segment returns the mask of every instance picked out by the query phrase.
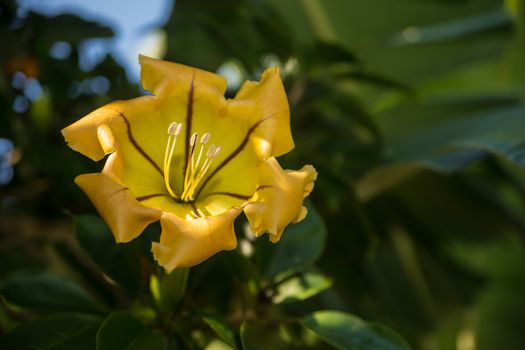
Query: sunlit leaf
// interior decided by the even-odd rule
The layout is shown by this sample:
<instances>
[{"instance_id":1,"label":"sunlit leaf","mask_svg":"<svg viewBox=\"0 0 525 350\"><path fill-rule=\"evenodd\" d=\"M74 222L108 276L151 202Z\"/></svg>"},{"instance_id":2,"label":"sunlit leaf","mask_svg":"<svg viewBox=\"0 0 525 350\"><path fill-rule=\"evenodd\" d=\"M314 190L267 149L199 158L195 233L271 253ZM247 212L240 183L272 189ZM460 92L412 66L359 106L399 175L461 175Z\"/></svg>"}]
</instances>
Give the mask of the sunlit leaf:
<instances>
[{"instance_id":1,"label":"sunlit leaf","mask_svg":"<svg viewBox=\"0 0 525 350\"><path fill-rule=\"evenodd\" d=\"M491 12L469 17L465 17L443 23L439 23L434 25L421 27L408 27L401 33L397 34L392 38L392 42L397 45L416 44L424 44L443 40L460 38L467 35L476 34L491 30L495 30L505 28L510 28L511 20L508 14L502 10Z\"/></svg>"},{"instance_id":2,"label":"sunlit leaf","mask_svg":"<svg viewBox=\"0 0 525 350\"><path fill-rule=\"evenodd\" d=\"M313 331L322 339L339 350L406 350L410 349L409 345L397 334L383 326L366 322L355 316L337 311L318 311L302 321L303 325Z\"/></svg>"},{"instance_id":3,"label":"sunlit leaf","mask_svg":"<svg viewBox=\"0 0 525 350\"><path fill-rule=\"evenodd\" d=\"M284 303L304 300L314 296L331 287L333 281L329 278L321 274L306 272L308 273L301 274L288 279L278 284L277 291L272 300L276 303Z\"/></svg>"},{"instance_id":4,"label":"sunlit leaf","mask_svg":"<svg viewBox=\"0 0 525 350\"><path fill-rule=\"evenodd\" d=\"M455 118L444 118L442 122L437 122L418 128L410 125L411 132L400 130L397 135L390 129L392 140L390 146L388 158L379 166L372 170L357 183L357 190L361 198L369 198L392 186L397 184L421 169L428 169L441 172L450 172L457 171L492 154L504 157L510 161L524 165L522 145L525 138L519 130L525 127L525 106L518 104L510 104ZM413 117L407 116L407 122Z\"/></svg>"},{"instance_id":5,"label":"sunlit leaf","mask_svg":"<svg viewBox=\"0 0 525 350\"><path fill-rule=\"evenodd\" d=\"M221 320L216 317L206 315L201 318L218 334L222 340L232 347L236 349L240 349L239 336L228 324Z\"/></svg>"}]
</instances>

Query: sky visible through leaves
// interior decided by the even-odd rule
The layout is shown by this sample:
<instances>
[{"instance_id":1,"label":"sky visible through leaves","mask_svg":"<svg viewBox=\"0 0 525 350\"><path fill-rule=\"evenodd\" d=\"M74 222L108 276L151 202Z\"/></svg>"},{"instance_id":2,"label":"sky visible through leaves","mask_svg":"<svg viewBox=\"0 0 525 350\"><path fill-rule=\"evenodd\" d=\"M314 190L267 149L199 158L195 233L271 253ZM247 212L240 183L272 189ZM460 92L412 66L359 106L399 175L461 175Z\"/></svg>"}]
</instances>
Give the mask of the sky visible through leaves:
<instances>
[{"instance_id":1,"label":"sky visible through leaves","mask_svg":"<svg viewBox=\"0 0 525 350\"><path fill-rule=\"evenodd\" d=\"M64 13L75 14L85 19L102 23L113 29L116 37L109 39L94 39L87 41L82 49L82 56L80 60L81 66L88 70L98 63L108 53L113 54L119 63L125 67L131 80L137 83L139 78L139 68L137 62L138 55L141 51L148 51L148 47L157 43L152 31L162 25L167 21L173 5L173 0L147 0L147 11L145 11L143 2L139 1L115 0L108 1L100 0L85 1L79 0L48 0L44 1L34 0L20 0L20 11L27 9L48 16L53 16Z\"/></svg>"}]
</instances>

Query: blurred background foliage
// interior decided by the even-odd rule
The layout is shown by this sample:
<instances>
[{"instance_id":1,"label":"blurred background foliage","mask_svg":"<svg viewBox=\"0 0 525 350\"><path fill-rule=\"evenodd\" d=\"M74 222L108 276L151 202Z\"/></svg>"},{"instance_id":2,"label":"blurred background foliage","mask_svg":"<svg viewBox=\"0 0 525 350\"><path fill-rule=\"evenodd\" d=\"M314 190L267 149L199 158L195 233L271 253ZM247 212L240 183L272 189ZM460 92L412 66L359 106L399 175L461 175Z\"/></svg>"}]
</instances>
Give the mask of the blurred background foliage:
<instances>
[{"instance_id":1,"label":"blurred background foliage","mask_svg":"<svg viewBox=\"0 0 525 350\"><path fill-rule=\"evenodd\" d=\"M312 162L320 174L310 202L310 216L302 223L288 228L280 245L245 236L243 222L238 226L240 249L219 255L192 269L165 276L151 260L148 243L159 234L154 224L142 237L127 245L117 245L73 180L76 175L102 168L67 148L59 130L106 102L138 96L143 90L111 54L90 67L82 67L82 44L95 38L111 39L115 34L105 19L94 21L73 10L51 18L24 8L13 0L1 0L0 5L0 307L0 344L7 349L140 349L144 348L271 349L400 349L457 350L522 349L525 345L525 247L525 10L523 0L370 0L366 1L322 0L176 0L166 22L147 29L159 37L156 49L158 57L218 72L230 78L229 97L244 79L257 79L266 66L280 65L290 102L296 150L282 159L288 169Z\"/></svg>"}]
</instances>

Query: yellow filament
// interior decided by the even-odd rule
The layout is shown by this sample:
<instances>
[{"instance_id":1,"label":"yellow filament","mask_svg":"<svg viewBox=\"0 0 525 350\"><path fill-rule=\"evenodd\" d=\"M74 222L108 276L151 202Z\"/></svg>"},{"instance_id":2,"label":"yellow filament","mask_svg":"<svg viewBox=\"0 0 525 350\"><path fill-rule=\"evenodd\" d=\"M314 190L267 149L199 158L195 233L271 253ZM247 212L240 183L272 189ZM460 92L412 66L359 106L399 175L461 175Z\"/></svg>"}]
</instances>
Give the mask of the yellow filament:
<instances>
[{"instance_id":1,"label":"yellow filament","mask_svg":"<svg viewBox=\"0 0 525 350\"><path fill-rule=\"evenodd\" d=\"M168 139L164 159L164 178L166 187L170 195L174 198L186 202L194 201L194 195L195 191L209 169L213 161L222 149L212 144L206 151L206 158L201 165L206 145L211 136L210 132L201 136L199 148L196 151L198 134L194 133L191 138L189 144L190 149L185 170L182 194L178 197L171 186L170 175L177 137L181 130L183 124L172 122L168 129Z\"/></svg>"},{"instance_id":2,"label":"yellow filament","mask_svg":"<svg viewBox=\"0 0 525 350\"><path fill-rule=\"evenodd\" d=\"M184 180L183 192L181 196L182 200L186 200L185 197L186 189L189 185L191 182L191 177L192 169L194 166L194 156L195 146L196 140L198 136L195 132L191 137L190 142L190 147L191 147L189 155L188 162L186 165Z\"/></svg>"},{"instance_id":3,"label":"yellow filament","mask_svg":"<svg viewBox=\"0 0 525 350\"><path fill-rule=\"evenodd\" d=\"M219 153L221 149L220 147L215 148L213 144L208 151L207 158L196 177L191 183L189 188L185 192L185 198L191 200L195 199L193 197L195 191L203 178L209 169L213 161Z\"/></svg>"},{"instance_id":4,"label":"yellow filament","mask_svg":"<svg viewBox=\"0 0 525 350\"><path fill-rule=\"evenodd\" d=\"M179 134L183 124L178 124L174 122L169 125L168 131L168 140L165 153L164 162L164 178L166 187L170 195L175 198L179 198L175 193L171 187L170 182L170 176L171 162L173 158L173 155L177 139L178 134Z\"/></svg>"}]
</instances>

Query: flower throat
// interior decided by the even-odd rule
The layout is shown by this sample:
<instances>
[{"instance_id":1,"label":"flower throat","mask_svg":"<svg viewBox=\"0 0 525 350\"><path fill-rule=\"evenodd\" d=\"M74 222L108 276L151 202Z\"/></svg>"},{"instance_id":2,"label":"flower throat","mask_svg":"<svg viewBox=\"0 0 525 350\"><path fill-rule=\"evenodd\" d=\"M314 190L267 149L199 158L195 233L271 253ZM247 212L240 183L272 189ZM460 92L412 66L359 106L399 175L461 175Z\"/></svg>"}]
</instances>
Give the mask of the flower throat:
<instances>
[{"instance_id":1,"label":"flower throat","mask_svg":"<svg viewBox=\"0 0 525 350\"><path fill-rule=\"evenodd\" d=\"M186 203L194 201L195 192L201 182L209 169L213 161L221 151L221 147L218 147L212 144L208 147L206 146L212 135L208 132L204 133L200 138L199 142L197 142L199 137L198 133L193 133L186 147L190 147L185 168L182 190L180 195L176 194L171 185L170 178L170 172L174 156L177 138L182 129L182 123L172 122L168 128L168 139L165 152L163 169L164 171L164 178L166 187L169 193L175 200ZM202 158L205 152L205 159Z\"/></svg>"}]
</instances>

